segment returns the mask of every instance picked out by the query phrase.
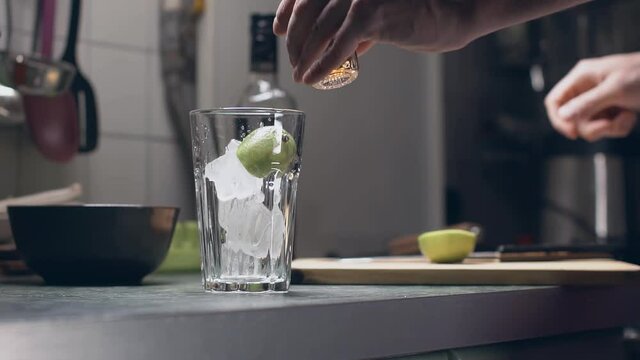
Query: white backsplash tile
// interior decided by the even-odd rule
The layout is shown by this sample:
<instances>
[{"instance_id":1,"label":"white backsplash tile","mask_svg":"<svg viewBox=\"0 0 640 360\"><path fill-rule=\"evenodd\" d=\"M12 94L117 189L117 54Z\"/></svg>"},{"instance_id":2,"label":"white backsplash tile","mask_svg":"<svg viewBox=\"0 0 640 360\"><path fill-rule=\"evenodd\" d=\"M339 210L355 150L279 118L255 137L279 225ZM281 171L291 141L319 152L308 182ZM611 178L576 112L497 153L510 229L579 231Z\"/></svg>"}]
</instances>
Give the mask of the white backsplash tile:
<instances>
[{"instance_id":1,"label":"white backsplash tile","mask_svg":"<svg viewBox=\"0 0 640 360\"><path fill-rule=\"evenodd\" d=\"M77 60L78 64L77 65L86 76L91 73L92 68L91 53L91 47L85 43L79 43L77 49ZM92 82L90 78L89 80L93 85L93 80Z\"/></svg>"},{"instance_id":2,"label":"white backsplash tile","mask_svg":"<svg viewBox=\"0 0 640 360\"><path fill-rule=\"evenodd\" d=\"M71 0L57 0L57 6L55 24L55 35L57 39L63 40L66 45L71 9ZM92 5L95 1L81 1L81 9L78 39L79 41L90 38L91 10Z\"/></svg>"},{"instance_id":3,"label":"white backsplash tile","mask_svg":"<svg viewBox=\"0 0 640 360\"><path fill-rule=\"evenodd\" d=\"M195 199L193 178L190 164L185 157L176 143L170 142L152 142L148 144L150 161L149 174L149 192L147 202L151 205L158 205L177 206L181 208L181 218L186 219L195 219L195 207L194 203Z\"/></svg>"},{"instance_id":4,"label":"white backsplash tile","mask_svg":"<svg viewBox=\"0 0 640 360\"><path fill-rule=\"evenodd\" d=\"M66 39L61 38L57 38L54 40L53 49L53 59L61 59L65 50L66 44Z\"/></svg>"},{"instance_id":5,"label":"white backsplash tile","mask_svg":"<svg viewBox=\"0 0 640 360\"><path fill-rule=\"evenodd\" d=\"M149 15L146 26L146 47L149 49L155 50L159 49L160 7L160 3L164 0L143 0L147 5Z\"/></svg>"},{"instance_id":6,"label":"white backsplash tile","mask_svg":"<svg viewBox=\"0 0 640 360\"><path fill-rule=\"evenodd\" d=\"M94 45L90 45L91 70L89 73L99 99L99 103L101 119L101 129L106 132L133 135L145 135L147 130L147 88L145 88L147 71L146 54L141 52L120 50L116 48Z\"/></svg>"},{"instance_id":7,"label":"white backsplash tile","mask_svg":"<svg viewBox=\"0 0 640 360\"><path fill-rule=\"evenodd\" d=\"M12 8L13 17L12 19L14 28L18 30L27 31L33 30L36 8L36 0L15 0L11 2ZM4 16L1 21L4 22ZM2 4L3 10L4 8L4 4Z\"/></svg>"},{"instance_id":8,"label":"white backsplash tile","mask_svg":"<svg viewBox=\"0 0 640 360\"><path fill-rule=\"evenodd\" d=\"M90 57L91 47L86 43L81 42L77 44L76 53L76 58L77 64L85 75L87 75L91 67ZM55 39L54 42L54 59L61 59L66 46L66 39Z\"/></svg>"},{"instance_id":9,"label":"white backsplash tile","mask_svg":"<svg viewBox=\"0 0 640 360\"><path fill-rule=\"evenodd\" d=\"M91 22L90 39L95 41L141 48L148 48L148 34L152 18L154 21L157 17L157 12L153 10L149 0L111 0L107 1L101 0L99 1L92 1L91 12Z\"/></svg>"},{"instance_id":10,"label":"white backsplash tile","mask_svg":"<svg viewBox=\"0 0 640 360\"><path fill-rule=\"evenodd\" d=\"M15 54L31 54L32 44L32 37L24 33L15 33L12 35L11 52ZM2 41L3 47L6 46Z\"/></svg>"},{"instance_id":11,"label":"white backsplash tile","mask_svg":"<svg viewBox=\"0 0 640 360\"><path fill-rule=\"evenodd\" d=\"M0 39L1 39L0 43L4 46L4 42L6 38L5 36L7 29L7 25L6 8L3 4L0 8Z\"/></svg>"},{"instance_id":12,"label":"white backsplash tile","mask_svg":"<svg viewBox=\"0 0 640 360\"><path fill-rule=\"evenodd\" d=\"M89 165L91 181L90 186L90 201L96 203L143 203L146 197L147 179L146 173L147 169L147 159L145 141L122 139L111 137L103 137L97 152L91 156Z\"/></svg>"},{"instance_id":13,"label":"white backsplash tile","mask_svg":"<svg viewBox=\"0 0 640 360\"><path fill-rule=\"evenodd\" d=\"M78 49L78 64L93 85L98 104L101 135L97 152L87 155L78 155L71 164L60 165L44 160L27 138L14 145L19 149L11 153L9 142L3 140L6 136L0 129L0 166L7 165L17 173L0 179L0 195L10 190L22 194L64 186L76 181L81 182L85 187L86 201L95 202L142 203L148 200L157 204L176 204L184 208L191 196L175 189L192 189L192 183L181 178L175 170L180 158L176 155L178 148L170 139L174 136L164 108L158 50L158 0L92 0L83 1ZM14 0L14 45L19 52L31 53L33 18L36 0ZM54 58L60 58L66 43L71 0L58 0L56 18ZM155 174L162 173L151 185L149 172L153 168ZM155 143L148 136L167 139L168 143ZM152 164L148 154L152 151L157 154ZM5 18L0 17L0 29Z\"/></svg>"},{"instance_id":14,"label":"white backsplash tile","mask_svg":"<svg viewBox=\"0 0 640 360\"><path fill-rule=\"evenodd\" d=\"M64 49L67 44L67 35L69 28L69 23L71 11L71 0L58 0L56 16L56 41L54 53L58 59L62 56ZM85 43L89 36L91 29L91 7L92 1L82 1L82 4L80 16L80 24L77 48L78 53L77 55L80 59L82 56L81 49L84 45L86 47Z\"/></svg>"},{"instance_id":15,"label":"white backsplash tile","mask_svg":"<svg viewBox=\"0 0 640 360\"><path fill-rule=\"evenodd\" d=\"M24 134L19 146L20 148L18 179L18 192L23 195L58 188L64 187L77 182L83 186L85 200L89 189L89 159L85 156L77 156L70 162L63 164L56 163L46 160L38 151L26 134Z\"/></svg>"},{"instance_id":16,"label":"white backsplash tile","mask_svg":"<svg viewBox=\"0 0 640 360\"><path fill-rule=\"evenodd\" d=\"M56 8L55 25L55 37L60 40L65 39L66 44L66 39L70 17L70 8L71 0L57 0Z\"/></svg>"},{"instance_id":17,"label":"white backsplash tile","mask_svg":"<svg viewBox=\"0 0 640 360\"><path fill-rule=\"evenodd\" d=\"M150 118L149 125L149 134L155 137L168 138L176 139L176 133L173 128L168 114L165 100L161 70L160 57L157 52L148 55L147 61L149 65L148 68L149 73L147 81L147 92L149 97L148 102Z\"/></svg>"},{"instance_id":18,"label":"white backsplash tile","mask_svg":"<svg viewBox=\"0 0 640 360\"><path fill-rule=\"evenodd\" d=\"M28 34L30 37L33 32L35 20L36 6L36 0L10 0L13 9L12 14L13 29L14 33ZM66 41L69 24L71 8L71 0L57 0L56 5L56 10L54 22L54 38ZM79 29L78 40L87 39L89 34L91 21L90 17L91 15L90 11L93 1L82 1ZM0 5L0 27L3 35L6 29L5 5L3 1Z\"/></svg>"}]
</instances>

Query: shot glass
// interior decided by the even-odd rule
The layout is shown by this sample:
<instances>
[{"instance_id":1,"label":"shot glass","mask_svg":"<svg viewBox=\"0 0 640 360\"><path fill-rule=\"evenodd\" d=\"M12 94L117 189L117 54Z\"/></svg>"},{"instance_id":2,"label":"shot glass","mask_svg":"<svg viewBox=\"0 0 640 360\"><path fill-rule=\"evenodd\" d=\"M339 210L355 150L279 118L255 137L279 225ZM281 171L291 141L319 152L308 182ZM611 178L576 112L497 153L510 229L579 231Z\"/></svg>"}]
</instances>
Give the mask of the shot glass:
<instances>
[{"instance_id":1,"label":"shot glass","mask_svg":"<svg viewBox=\"0 0 640 360\"><path fill-rule=\"evenodd\" d=\"M300 173L305 114L301 111L261 108L222 108L210 110L195 110L190 113L193 159L201 249L203 288L208 291L239 292L288 291L290 283L292 250L293 250L297 186Z\"/></svg>"},{"instance_id":2,"label":"shot glass","mask_svg":"<svg viewBox=\"0 0 640 360\"><path fill-rule=\"evenodd\" d=\"M357 54L355 53L345 61L341 66L334 70L322 80L312 86L317 89L322 90L328 90L340 88L349 84L356 80L359 73L359 66Z\"/></svg>"}]
</instances>

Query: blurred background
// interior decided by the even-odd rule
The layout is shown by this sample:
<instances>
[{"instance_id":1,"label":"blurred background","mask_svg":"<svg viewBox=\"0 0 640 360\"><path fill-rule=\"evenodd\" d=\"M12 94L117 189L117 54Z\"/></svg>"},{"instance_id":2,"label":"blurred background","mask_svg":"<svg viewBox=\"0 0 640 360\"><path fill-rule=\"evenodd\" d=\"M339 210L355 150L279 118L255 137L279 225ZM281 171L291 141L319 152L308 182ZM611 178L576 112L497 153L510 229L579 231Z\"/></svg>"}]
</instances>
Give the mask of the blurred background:
<instances>
[{"instance_id":1,"label":"blurred background","mask_svg":"<svg viewBox=\"0 0 640 360\"><path fill-rule=\"evenodd\" d=\"M361 73L357 81L343 89L323 92L293 83L283 41L279 48L279 81L308 115L299 197L296 254L300 256L348 256L385 254L392 239L462 222L476 222L484 228L482 247L492 248L499 244L574 243L620 244L626 248L639 242L640 167L637 132L628 139L590 144L566 141L551 130L543 108L544 95L580 58L640 50L640 34L632 28L640 13L640 4L633 0L603 0L485 37L463 50L442 55L414 54L381 45L360 58ZM99 147L92 153L79 155L64 165L43 159L21 125L0 126L0 198L33 193L79 182L84 186L83 201L95 203L138 203L181 206L183 219L195 219L193 187L189 150L177 126L189 109L235 105L248 81L251 13L274 13L278 0L195 1L170 0L84 1L78 43L79 66L93 85L99 107L100 125ZM15 52L30 53L36 0L13 1L12 45ZM70 0L57 0L54 57L59 57L65 45ZM171 58L171 45L181 46L180 36L193 40L186 63ZM1 33L7 34L7 22L2 22ZM189 15L171 17L177 10Z\"/></svg>"},{"instance_id":2,"label":"blurred background","mask_svg":"<svg viewBox=\"0 0 640 360\"><path fill-rule=\"evenodd\" d=\"M323 255L329 253L351 255L384 251L388 240L396 235L438 227L443 221L443 197L439 86L441 70L438 59L381 47L362 58L362 75L354 84L338 91L323 92L292 83L285 47L280 42L280 85L294 95L300 107L308 116L299 202L298 251L299 255ZM182 208L182 219L195 218L190 161L182 150L165 102L161 66L161 22L163 5L172 10L175 1L148 0L136 1L84 1L79 41L79 65L94 86L100 112L100 140L98 150L91 154L77 156L72 162L62 165L45 160L34 148L23 127L0 127L0 197L25 194L65 186L76 181L85 185L84 201L103 203L138 203L177 205ZM204 12L197 21L197 108L235 105L248 81L250 41L250 15L255 12L274 13L278 0L205 1ZM29 53L36 1L14 1L14 48ZM59 0L58 4L55 56L63 50L66 32L69 1Z\"/></svg>"}]
</instances>

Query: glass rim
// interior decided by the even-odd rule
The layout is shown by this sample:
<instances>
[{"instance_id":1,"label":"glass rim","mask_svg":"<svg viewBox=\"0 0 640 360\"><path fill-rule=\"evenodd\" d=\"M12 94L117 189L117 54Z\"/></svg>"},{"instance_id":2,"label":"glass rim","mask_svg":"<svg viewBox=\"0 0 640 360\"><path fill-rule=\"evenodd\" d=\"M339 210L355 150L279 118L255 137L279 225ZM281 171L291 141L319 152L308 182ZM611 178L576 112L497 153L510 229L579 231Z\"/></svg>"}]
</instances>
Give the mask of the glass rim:
<instances>
[{"instance_id":1,"label":"glass rim","mask_svg":"<svg viewBox=\"0 0 640 360\"><path fill-rule=\"evenodd\" d=\"M198 109L190 111L190 116L207 115L215 115L238 116L247 116L280 114L287 115L306 115L303 111L291 109L284 109L260 107L222 107L218 108Z\"/></svg>"}]
</instances>

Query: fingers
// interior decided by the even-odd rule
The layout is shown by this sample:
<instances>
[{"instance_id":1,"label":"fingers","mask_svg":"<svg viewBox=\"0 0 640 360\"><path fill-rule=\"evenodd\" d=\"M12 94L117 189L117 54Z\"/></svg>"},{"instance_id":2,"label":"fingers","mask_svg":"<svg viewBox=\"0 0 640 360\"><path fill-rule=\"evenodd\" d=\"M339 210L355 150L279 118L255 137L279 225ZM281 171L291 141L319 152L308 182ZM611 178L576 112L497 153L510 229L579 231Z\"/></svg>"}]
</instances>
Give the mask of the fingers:
<instances>
[{"instance_id":1,"label":"fingers","mask_svg":"<svg viewBox=\"0 0 640 360\"><path fill-rule=\"evenodd\" d=\"M374 42L370 40L366 40L368 41L361 42L358 46L356 50L356 51L358 55L362 55L369 51L373 46L374 44Z\"/></svg>"},{"instance_id":2,"label":"fingers","mask_svg":"<svg viewBox=\"0 0 640 360\"><path fill-rule=\"evenodd\" d=\"M637 123L637 113L632 111L624 110L620 114L613 122L608 134L607 135L608 137L619 138L628 136L636 125Z\"/></svg>"},{"instance_id":3,"label":"fingers","mask_svg":"<svg viewBox=\"0 0 640 360\"><path fill-rule=\"evenodd\" d=\"M291 16L288 23L286 44L292 66L296 67L305 44L318 17L321 13L328 1L329 0L299 0L294 3Z\"/></svg>"},{"instance_id":4,"label":"fingers","mask_svg":"<svg viewBox=\"0 0 640 360\"><path fill-rule=\"evenodd\" d=\"M279 35L287 34L286 43L290 61L294 69L294 80L308 84L316 83L342 64L345 60L355 52L361 54L367 51L373 46L373 42L368 40L364 35L366 28L364 24L374 8L370 2L346 0L282 0L278 8L276 18L274 22L274 32Z\"/></svg>"},{"instance_id":5,"label":"fingers","mask_svg":"<svg viewBox=\"0 0 640 360\"><path fill-rule=\"evenodd\" d=\"M556 84L549 94L548 98L557 102L561 105L568 101L572 98L588 90L597 84L595 77L591 72L590 66L585 61L581 61L575 66L572 69L561 81Z\"/></svg>"},{"instance_id":6,"label":"fingers","mask_svg":"<svg viewBox=\"0 0 640 360\"><path fill-rule=\"evenodd\" d=\"M336 37L335 41L327 50L309 69L303 76L302 81L306 84L311 85L318 82L331 73L331 71L340 67L348 58L354 54L358 45L357 37L355 37L353 33L343 32Z\"/></svg>"},{"instance_id":7,"label":"fingers","mask_svg":"<svg viewBox=\"0 0 640 360\"><path fill-rule=\"evenodd\" d=\"M559 118L551 118L551 124L553 128L561 134L568 138L573 140L577 139L578 135L577 127L575 123L569 122Z\"/></svg>"},{"instance_id":8,"label":"fingers","mask_svg":"<svg viewBox=\"0 0 640 360\"><path fill-rule=\"evenodd\" d=\"M574 97L592 88L596 83L590 73L586 71L584 66L578 65L571 70L550 92L545 99L545 104L548 116L553 127L559 132L569 138L576 139L578 135L576 125L574 121L570 121L560 115L559 110L561 106Z\"/></svg>"},{"instance_id":9,"label":"fingers","mask_svg":"<svg viewBox=\"0 0 640 360\"><path fill-rule=\"evenodd\" d=\"M612 121L609 119L599 119L597 120L592 120L580 121L577 126L577 131L579 136L585 140L591 142L596 141L604 137L607 133Z\"/></svg>"},{"instance_id":10,"label":"fingers","mask_svg":"<svg viewBox=\"0 0 640 360\"><path fill-rule=\"evenodd\" d=\"M295 5L295 0L282 0L279 5L276 14L274 21L273 28L274 33L279 36L285 35L287 31L290 18L292 14L294 3Z\"/></svg>"},{"instance_id":11,"label":"fingers","mask_svg":"<svg viewBox=\"0 0 640 360\"><path fill-rule=\"evenodd\" d=\"M603 110L613 105L616 99L618 93L614 81L607 79L596 86L572 99L560 107L557 112L558 116L566 121L573 122L579 121L585 119L591 119L597 114Z\"/></svg>"},{"instance_id":12,"label":"fingers","mask_svg":"<svg viewBox=\"0 0 640 360\"><path fill-rule=\"evenodd\" d=\"M294 70L294 80L298 82L302 81L303 76L315 60L322 54L333 37L339 29L345 18L350 6L350 2L341 0L332 0L326 6L321 13L307 38L297 64Z\"/></svg>"},{"instance_id":13,"label":"fingers","mask_svg":"<svg viewBox=\"0 0 640 360\"><path fill-rule=\"evenodd\" d=\"M367 21L372 18L366 13L373 10L368 8L363 8L363 2L354 2L345 20L333 39L332 43L320 57L306 72L302 77L302 81L306 84L314 84L321 80L333 70L341 66L343 62L355 53L361 42L366 41Z\"/></svg>"},{"instance_id":14,"label":"fingers","mask_svg":"<svg viewBox=\"0 0 640 360\"><path fill-rule=\"evenodd\" d=\"M612 118L600 118L593 120L580 121L578 127L579 135L586 140L592 142L606 138L619 138L628 136L633 129L637 122L637 115L635 112L627 110L621 110Z\"/></svg>"},{"instance_id":15,"label":"fingers","mask_svg":"<svg viewBox=\"0 0 640 360\"><path fill-rule=\"evenodd\" d=\"M554 129L560 133L568 138L575 140L578 136L577 127L575 122L568 121L558 115L558 111L559 105L555 103L550 105L547 101L547 113L551 123Z\"/></svg>"}]
</instances>

